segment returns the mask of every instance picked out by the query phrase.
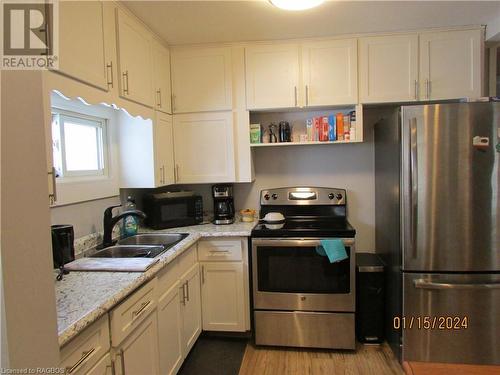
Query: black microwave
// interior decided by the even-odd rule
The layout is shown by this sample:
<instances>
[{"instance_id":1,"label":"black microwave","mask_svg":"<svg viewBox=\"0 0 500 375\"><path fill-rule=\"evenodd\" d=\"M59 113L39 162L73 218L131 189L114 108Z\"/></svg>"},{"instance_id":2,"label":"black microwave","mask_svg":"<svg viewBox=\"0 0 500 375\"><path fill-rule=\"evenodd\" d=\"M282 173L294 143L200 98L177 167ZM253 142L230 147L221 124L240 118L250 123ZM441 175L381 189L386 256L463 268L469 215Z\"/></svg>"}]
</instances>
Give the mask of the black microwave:
<instances>
[{"instance_id":1,"label":"black microwave","mask_svg":"<svg viewBox=\"0 0 500 375\"><path fill-rule=\"evenodd\" d=\"M202 197L198 195L186 195L175 193L160 193L158 194L149 194L144 197L143 204L143 209L147 216L145 223L149 227L155 229L162 229L200 224L203 220L203 206Z\"/></svg>"}]
</instances>

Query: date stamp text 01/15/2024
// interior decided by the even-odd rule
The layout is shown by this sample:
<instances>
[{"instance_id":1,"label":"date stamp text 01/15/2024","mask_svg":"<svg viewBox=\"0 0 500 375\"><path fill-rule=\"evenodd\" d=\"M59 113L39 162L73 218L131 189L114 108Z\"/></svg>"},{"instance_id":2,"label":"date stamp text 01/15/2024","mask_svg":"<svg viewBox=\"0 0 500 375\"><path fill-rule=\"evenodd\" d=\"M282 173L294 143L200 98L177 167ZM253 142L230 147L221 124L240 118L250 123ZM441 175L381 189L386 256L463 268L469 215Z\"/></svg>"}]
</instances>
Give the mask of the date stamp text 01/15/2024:
<instances>
[{"instance_id":1,"label":"date stamp text 01/15/2024","mask_svg":"<svg viewBox=\"0 0 500 375\"><path fill-rule=\"evenodd\" d=\"M469 324L469 318L466 316L405 316L400 317L396 315L393 319L393 328L397 330L404 329L441 330L463 330L468 328Z\"/></svg>"}]
</instances>

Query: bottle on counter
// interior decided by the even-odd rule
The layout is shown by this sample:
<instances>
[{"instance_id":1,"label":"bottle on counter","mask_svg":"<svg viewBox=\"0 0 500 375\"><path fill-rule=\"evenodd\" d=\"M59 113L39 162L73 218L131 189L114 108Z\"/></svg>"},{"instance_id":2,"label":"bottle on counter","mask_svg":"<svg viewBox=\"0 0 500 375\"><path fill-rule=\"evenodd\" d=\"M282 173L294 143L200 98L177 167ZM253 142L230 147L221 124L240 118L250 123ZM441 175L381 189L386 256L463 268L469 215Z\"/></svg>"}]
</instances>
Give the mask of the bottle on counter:
<instances>
[{"instance_id":1,"label":"bottle on counter","mask_svg":"<svg viewBox=\"0 0 500 375\"><path fill-rule=\"evenodd\" d=\"M124 218L124 222L122 228L122 237L127 237L132 236L137 234L138 230L138 218L131 215L129 215ZM124 211L135 210L136 208L135 200L131 196L127 196L127 201L124 207Z\"/></svg>"}]
</instances>

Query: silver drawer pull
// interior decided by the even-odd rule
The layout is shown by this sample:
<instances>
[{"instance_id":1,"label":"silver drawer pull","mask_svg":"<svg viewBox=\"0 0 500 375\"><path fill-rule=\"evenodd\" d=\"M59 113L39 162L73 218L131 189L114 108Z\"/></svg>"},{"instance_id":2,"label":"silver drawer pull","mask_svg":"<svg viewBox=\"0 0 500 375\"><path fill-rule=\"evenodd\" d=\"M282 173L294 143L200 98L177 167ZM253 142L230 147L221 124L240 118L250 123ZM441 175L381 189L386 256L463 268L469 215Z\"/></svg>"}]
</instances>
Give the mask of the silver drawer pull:
<instances>
[{"instance_id":1,"label":"silver drawer pull","mask_svg":"<svg viewBox=\"0 0 500 375\"><path fill-rule=\"evenodd\" d=\"M132 314L134 318L140 315L148 306L151 302L152 301L148 301L143 303L142 303L139 309L135 311L132 312Z\"/></svg>"},{"instance_id":2,"label":"silver drawer pull","mask_svg":"<svg viewBox=\"0 0 500 375\"><path fill-rule=\"evenodd\" d=\"M485 290L492 289L500 289L500 283L488 283L476 284L454 283L442 283L427 281L423 279L414 280L414 284L415 288L424 289L470 289L476 290L481 289Z\"/></svg>"},{"instance_id":3,"label":"silver drawer pull","mask_svg":"<svg viewBox=\"0 0 500 375\"><path fill-rule=\"evenodd\" d=\"M81 357L74 365L70 367L66 367L66 373L69 374L73 373L76 369L80 366L94 353L96 349L94 348L90 349L90 350L82 352L82 356Z\"/></svg>"},{"instance_id":4,"label":"silver drawer pull","mask_svg":"<svg viewBox=\"0 0 500 375\"><path fill-rule=\"evenodd\" d=\"M228 250L210 250L209 252L213 254L221 253L223 254L231 252Z\"/></svg>"}]
</instances>

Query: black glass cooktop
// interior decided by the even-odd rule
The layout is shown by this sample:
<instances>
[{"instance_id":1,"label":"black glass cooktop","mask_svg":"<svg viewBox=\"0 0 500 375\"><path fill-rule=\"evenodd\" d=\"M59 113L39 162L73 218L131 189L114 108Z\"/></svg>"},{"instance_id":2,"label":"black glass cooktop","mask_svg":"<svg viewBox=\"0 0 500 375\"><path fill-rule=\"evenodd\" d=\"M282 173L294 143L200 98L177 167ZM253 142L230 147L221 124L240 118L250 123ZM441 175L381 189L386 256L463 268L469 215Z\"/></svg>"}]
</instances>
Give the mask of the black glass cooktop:
<instances>
[{"instance_id":1,"label":"black glass cooktop","mask_svg":"<svg viewBox=\"0 0 500 375\"><path fill-rule=\"evenodd\" d=\"M276 229L271 229L261 222L260 221L252 231L252 237L311 237L324 238L335 237L354 238L356 231L347 220L335 218L337 219L287 219L282 228Z\"/></svg>"}]
</instances>

